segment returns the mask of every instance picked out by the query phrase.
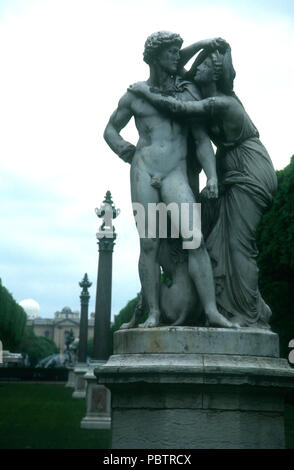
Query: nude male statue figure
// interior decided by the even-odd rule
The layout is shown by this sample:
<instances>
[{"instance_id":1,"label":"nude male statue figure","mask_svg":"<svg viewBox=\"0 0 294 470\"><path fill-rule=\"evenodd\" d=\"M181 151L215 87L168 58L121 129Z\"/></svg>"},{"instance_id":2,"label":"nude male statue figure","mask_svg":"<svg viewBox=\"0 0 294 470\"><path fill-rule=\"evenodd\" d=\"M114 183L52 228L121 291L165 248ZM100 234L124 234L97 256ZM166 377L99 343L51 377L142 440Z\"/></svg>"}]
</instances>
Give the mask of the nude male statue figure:
<instances>
[{"instance_id":1,"label":"nude male statue figure","mask_svg":"<svg viewBox=\"0 0 294 470\"><path fill-rule=\"evenodd\" d=\"M214 155L211 143L203 127L194 123L189 127L186 123L173 119L156 109L145 100L128 91L120 100L117 108L111 116L104 133L104 138L113 151L126 162L131 163L131 195L133 203L139 203L144 206L148 225L148 203L182 204L187 203L192 205L196 201L188 181L187 170L187 147L188 131L192 132L199 161L207 176L207 192L210 197L217 197L217 180ZM167 32L157 32L148 37L145 44L144 59L150 68L150 76L147 81L148 85L186 101L199 96L195 85L182 80L177 74L180 57L180 49L183 42L179 35ZM232 327L233 325L219 313L216 306L214 283L210 259L202 240L200 247L188 250L188 265L189 273L195 285L209 325L221 327ZM155 327L159 325L160 313L159 302L160 268L158 257L160 238L140 238L139 272L143 293L149 309L148 318L140 327ZM127 124L133 115L139 135L139 140L136 147L126 141L120 136L120 132ZM179 220L174 220L171 213L171 223L178 224ZM181 236L185 241L185 233L180 231Z\"/></svg>"}]
</instances>

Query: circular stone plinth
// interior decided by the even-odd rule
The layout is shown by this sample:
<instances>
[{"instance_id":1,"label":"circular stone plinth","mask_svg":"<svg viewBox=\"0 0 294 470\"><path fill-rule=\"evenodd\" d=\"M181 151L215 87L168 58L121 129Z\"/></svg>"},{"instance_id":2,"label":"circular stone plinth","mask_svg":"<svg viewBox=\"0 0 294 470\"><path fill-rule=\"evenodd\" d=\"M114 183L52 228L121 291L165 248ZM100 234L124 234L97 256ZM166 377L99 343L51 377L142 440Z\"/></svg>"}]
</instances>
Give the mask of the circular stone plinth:
<instances>
[{"instance_id":1,"label":"circular stone plinth","mask_svg":"<svg viewBox=\"0 0 294 470\"><path fill-rule=\"evenodd\" d=\"M279 357L279 344L278 335L270 331L251 328L230 329L220 328L188 327L161 327L157 328L119 330L114 335L114 354L206 354L239 355L269 357Z\"/></svg>"}]
</instances>

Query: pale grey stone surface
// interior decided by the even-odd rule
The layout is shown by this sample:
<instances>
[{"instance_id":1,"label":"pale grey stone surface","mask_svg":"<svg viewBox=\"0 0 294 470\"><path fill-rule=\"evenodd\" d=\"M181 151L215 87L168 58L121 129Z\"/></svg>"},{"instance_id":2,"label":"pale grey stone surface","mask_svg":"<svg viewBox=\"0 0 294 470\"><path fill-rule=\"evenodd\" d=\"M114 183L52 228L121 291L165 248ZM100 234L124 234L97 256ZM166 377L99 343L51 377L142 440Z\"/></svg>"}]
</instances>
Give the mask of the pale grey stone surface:
<instances>
[{"instance_id":1,"label":"pale grey stone surface","mask_svg":"<svg viewBox=\"0 0 294 470\"><path fill-rule=\"evenodd\" d=\"M157 383L160 376L160 383L202 384L245 385L254 385L279 387L294 386L294 370L290 368L286 360L278 358L262 358L246 356L195 354L135 354L133 355L113 355L103 367L96 368L95 373L99 378L99 383L110 384L114 382L119 383L132 383L136 382Z\"/></svg>"},{"instance_id":2,"label":"pale grey stone surface","mask_svg":"<svg viewBox=\"0 0 294 470\"><path fill-rule=\"evenodd\" d=\"M155 354L178 353L196 354L198 353L261 356L279 357L279 342L278 335L268 330L249 328L232 329L216 328L194 327L162 327L158 328L122 330L116 332L114 336L114 354L131 354L150 353Z\"/></svg>"},{"instance_id":3,"label":"pale grey stone surface","mask_svg":"<svg viewBox=\"0 0 294 470\"><path fill-rule=\"evenodd\" d=\"M112 405L113 409L162 409L188 409L193 410L197 409L210 410L226 410L283 412L284 406L281 390L271 391L244 386L242 390L237 386L220 386L214 387L202 385L173 384L170 388L164 385L159 384L155 386L143 384L141 383L121 389L120 394L114 394L112 400ZM138 391L136 398L133 396Z\"/></svg>"},{"instance_id":4,"label":"pale grey stone surface","mask_svg":"<svg viewBox=\"0 0 294 470\"><path fill-rule=\"evenodd\" d=\"M97 429L95 430L100 429L109 430L111 427L111 421L110 412L109 415L104 417L100 416L99 415L99 419L95 416L85 416L81 422L81 428L84 429L90 429L92 430Z\"/></svg>"},{"instance_id":5,"label":"pale grey stone surface","mask_svg":"<svg viewBox=\"0 0 294 470\"><path fill-rule=\"evenodd\" d=\"M74 371L71 369L70 368L68 375L68 380L65 386L65 387L74 388L75 388L75 378Z\"/></svg>"},{"instance_id":6,"label":"pale grey stone surface","mask_svg":"<svg viewBox=\"0 0 294 470\"><path fill-rule=\"evenodd\" d=\"M72 395L73 398L85 398L86 394L86 386L87 384L84 378L85 375L88 369L88 367L86 363L77 363L74 369L74 377L75 375L74 381L75 385L75 389Z\"/></svg>"},{"instance_id":7,"label":"pale grey stone surface","mask_svg":"<svg viewBox=\"0 0 294 470\"><path fill-rule=\"evenodd\" d=\"M199 328L181 328L174 328L175 349L182 352L155 353L165 344L172 350L172 345L157 340L161 337L161 331L150 329L145 334L155 337L147 339L151 350L144 353L133 353L139 349L140 338L144 338L144 330L127 330L116 333L117 337L123 338L124 351L128 352L112 355L106 364L95 369L98 383L110 389L112 394L112 448L182 449L197 448L283 448L285 444L284 437L284 398L287 390L294 387L294 370L290 368L286 360L277 357L277 336L267 331L257 333L257 338L255 330L239 331ZM226 333L231 333L230 338L237 337L241 351L249 351L257 347L257 342L264 345L273 355L247 355L240 353L239 349L230 350L226 341L229 337ZM185 353L185 344L188 340L193 345L192 337L198 346L198 353ZM208 354L207 347L211 341L212 334L214 335L219 353ZM212 342L212 348L217 346Z\"/></svg>"},{"instance_id":8,"label":"pale grey stone surface","mask_svg":"<svg viewBox=\"0 0 294 470\"><path fill-rule=\"evenodd\" d=\"M88 368L87 372L84 377L87 384L86 391L86 414L80 423L82 429L110 429L111 423L111 395L109 390L105 386L97 384L97 380L94 374L94 368L105 363L105 361L93 361Z\"/></svg>"},{"instance_id":9,"label":"pale grey stone surface","mask_svg":"<svg viewBox=\"0 0 294 470\"><path fill-rule=\"evenodd\" d=\"M164 449L232 449L236 448L251 449L259 449L284 448L284 427L282 413L273 412L269 413L234 411L175 409L150 410L146 409L124 411L116 408L113 412L112 429L112 448L118 449L127 448Z\"/></svg>"}]
</instances>

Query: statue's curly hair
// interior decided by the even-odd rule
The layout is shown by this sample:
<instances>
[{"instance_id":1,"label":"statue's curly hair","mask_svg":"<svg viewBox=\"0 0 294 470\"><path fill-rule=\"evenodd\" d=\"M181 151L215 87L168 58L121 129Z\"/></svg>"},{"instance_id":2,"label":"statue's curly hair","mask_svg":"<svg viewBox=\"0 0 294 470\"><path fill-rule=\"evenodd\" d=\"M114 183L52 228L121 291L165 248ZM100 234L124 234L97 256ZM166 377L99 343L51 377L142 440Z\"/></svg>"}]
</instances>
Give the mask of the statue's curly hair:
<instances>
[{"instance_id":1,"label":"statue's curly hair","mask_svg":"<svg viewBox=\"0 0 294 470\"><path fill-rule=\"evenodd\" d=\"M178 34L165 31L161 31L151 34L146 40L144 48L143 59L148 65L151 64L155 57L157 56L161 49L171 44L176 44L180 47L182 46L183 40Z\"/></svg>"}]
</instances>

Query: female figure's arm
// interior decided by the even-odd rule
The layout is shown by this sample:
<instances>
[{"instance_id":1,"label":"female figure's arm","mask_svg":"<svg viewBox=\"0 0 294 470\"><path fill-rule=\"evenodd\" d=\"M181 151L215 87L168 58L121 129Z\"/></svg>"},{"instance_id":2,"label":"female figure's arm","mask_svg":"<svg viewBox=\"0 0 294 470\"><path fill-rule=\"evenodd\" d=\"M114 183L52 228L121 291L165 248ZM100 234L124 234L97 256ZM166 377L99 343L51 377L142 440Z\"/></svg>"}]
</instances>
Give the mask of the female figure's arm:
<instances>
[{"instance_id":1,"label":"female figure's arm","mask_svg":"<svg viewBox=\"0 0 294 470\"><path fill-rule=\"evenodd\" d=\"M203 40L196 42L191 45L184 48L180 50L180 58L178 66L181 70L191 58L198 52L202 49L214 49L226 43L226 41L221 38L212 38L214 39L209 39Z\"/></svg>"}]
</instances>

